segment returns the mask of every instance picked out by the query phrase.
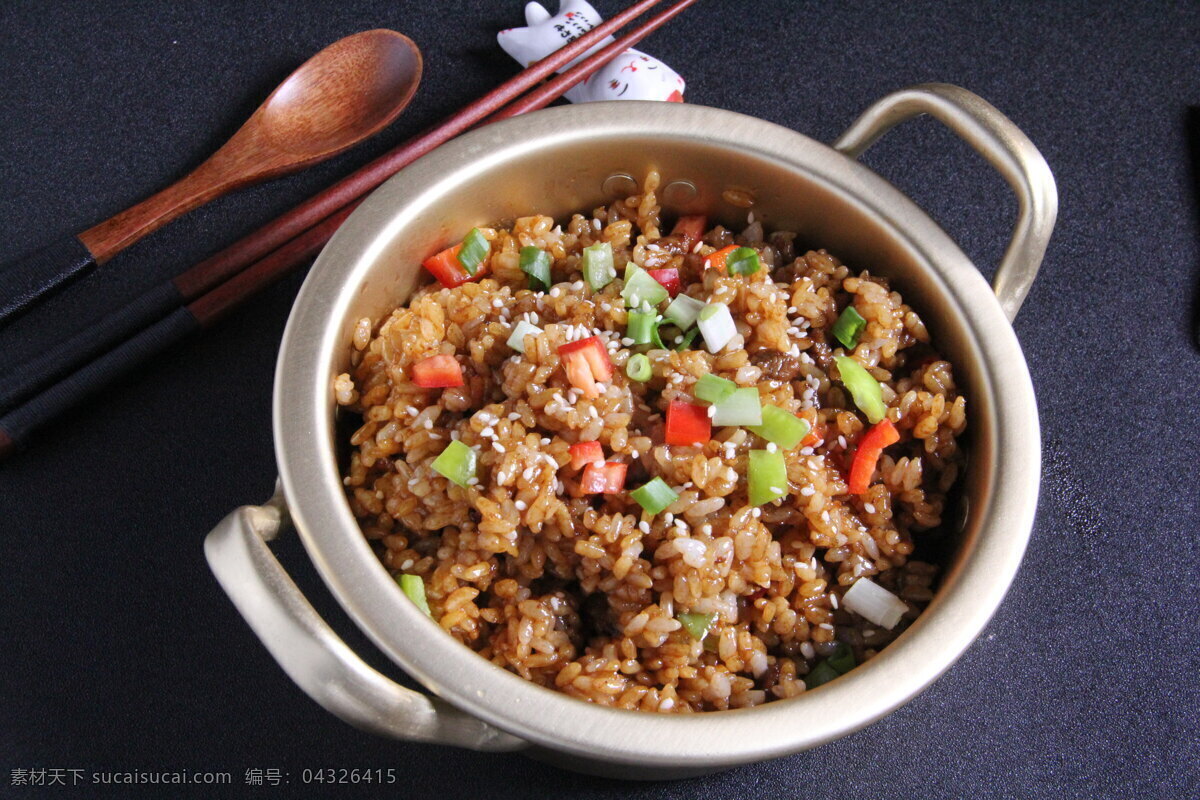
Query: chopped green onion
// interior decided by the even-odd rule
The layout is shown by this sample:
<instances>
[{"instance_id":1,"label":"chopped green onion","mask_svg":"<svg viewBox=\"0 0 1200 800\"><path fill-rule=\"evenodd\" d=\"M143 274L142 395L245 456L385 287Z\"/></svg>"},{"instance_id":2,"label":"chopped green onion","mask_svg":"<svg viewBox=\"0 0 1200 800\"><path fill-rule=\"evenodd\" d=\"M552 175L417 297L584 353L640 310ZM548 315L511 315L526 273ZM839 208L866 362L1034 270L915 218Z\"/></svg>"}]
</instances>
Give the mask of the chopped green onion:
<instances>
[{"instance_id":1,"label":"chopped green onion","mask_svg":"<svg viewBox=\"0 0 1200 800\"><path fill-rule=\"evenodd\" d=\"M433 617L427 601L424 582L420 575L402 574L396 577L401 589L417 607L427 615Z\"/></svg>"},{"instance_id":2,"label":"chopped green onion","mask_svg":"<svg viewBox=\"0 0 1200 800\"><path fill-rule=\"evenodd\" d=\"M656 315L655 322L650 332L652 346L656 349L667 349L661 337L660 327L667 323L663 318Z\"/></svg>"},{"instance_id":3,"label":"chopped green onion","mask_svg":"<svg viewBox=\"0 0 1200 800\"><path fill-rule=\"evenodd\" d=\"M693 389L693 395L698 399L713 404L719 404L728 398L738 387L733 381L709 373L702 376L696 383Z\"/></svg>"},{"instance_id":4,"label":"chopped green onion","mask_svg":"<svg viewBox=\"0 0 1200 800\"><path fill-rule=\"evenodd\" d=\"M641 269L634 261L630 260L626 264L625 270L623 276L623 282L627 284L635 273Z\"/></svg>"},{"instance_id":5,"label":"chopped green onion","mask_svg":"<svg viewBox=\"0 0 1200 800\"><path fill-rule=\"evenodd\" d=\"M664 317L676 323L680 329L685 331L694 325L700 312L706 305L701 301L680 293L664 310Z\"/></svg>"},{"instance_id":6,"label":"chopped green onion","mask_svg":"<svg viewBox=\"0 0 1200 800\"><path fill-rule=\"evenodd\" d=\"M762 424L762 409L758 391L752 387L734 389L723 401L714 405L713 425L721 426L753 426Z\"/></svg>"},{"instance_id":7,"label":"chopped green onion","mask_svg":"<svg viewBox=\"0 0 1200 800\"><path fill-rule=\"evenodd\" d=\"M644 301L652 307L657 305L669 297L669 291L645 271L635 266L634 271L626 281L621 294L629 308L639 308Z\"/></svg>"},{"instance_id":8,"label":"chopped green onion","mask_svg":"<svg viewBox=\"0 0 1200 800\"><path fill-rule=\"evenodd\" d=\"M652 515L656 515L664 510L677 500L678 496L661 477L657 477L640 488L630 492L631 497L642 506L645 511Z\"/></svg>"},{"instance_id":9,"label":"chopped green onion","mask_svg":"<svg viewBox=\"0 0 1200 800\"><path fill-rule=\"evenodd\" d=\"M758 254L754 249L747 247L739 247L726 256L726 266L729 275L748 275L756 273L762 266Z\"/></svg>"},{"instance_id":10,"label":"chopped green onion","mask_svg":"<svg viewBox=\"0 0 1200 800\"><path fill-rule=\"evenodd\" d=\"M627 315L626 337L633 340L634 345L650 344L652 340L652 336L656 331L657 315L653 312L631 311Z\"/></svg>"},{"instance_id":11,"label":"chopped green onion","mask_svg":"<svg viewBox=\"0 0 1200 800\"><path fill-rule=\"evenodd\" d=\"M840 674L844 674L852 669L856 666L856 661L852 650L848 645L843 642L837 642L833 652L824 661Z\"/></svg>"},{"instance_id":12,"label":"chopped green onion","mask_svg":"<svg viewBox=\"0 0 1200 800\"><path fill-rule=\"evenodd\" d=\"M432 463L432 468L437 472L451 481L465 488L469 485L469 481L476 477L476 454L474 450L460 441L454 439Z\"/></svg>"},{"instance_id":13,"label":"chopped green onion","mask_svg":"<svg viewBox=\"0 0 1200 800\"><path fill-rule=\"evenodd\" d=\"M788 489L788 483L785 460L782 451L752 450L749 454L748 479L748 498L751 505L758 506L786 496Z\"/></svg>"},{"instance_id":14,"label":"chopped green onion","mask_svg":"<svg viewBox=\"0 0 1200 800\"><path fill-rule=\"evenodd\" d=\"M762 408L762 425L750 426L749 430L757 435L778 446L784 450L792 450L810 433L811 427L807 421L778 407L769 405Z\"/></svg>"},{"instance_id":15,"label":"chopped green onion","mask_svg":"<svg viewBox=\"0 0 1200 800\"><path fill-rule=\"evenodd\" d=\"M529 276L529 288L535 290L548 291L551 284L551 257L549 253L533 246L525 246L520 251L520 269Z\"/></svg>"},{"instance_id":16,"label":"chopped green onion","mask_svg":"<svg viewBox=\"0 0 1200 800\"><path fill-rule=\"evenodd\" d=\"M524 320L520 320L516 325L506 343L511 348L521 353L525 353L524 340L525 336L531 334L538 334L542 333L542 329Z\"/></svg>"},{"instance_id":17,"label":"chopped green onion","mask_svg":"<svg viewBox=\"0 0 1200 800\"><path fill-rule=\"evenodd\" d=\"M722 303L710 303L701 310L697 318L697 325L704 339L707 350L713 354L717 353L736 336L737 330L728 306Z\"/></svg>"},{"instance_id":18,"label":"chopped green onion","mask_svg":"<svg viewBox=\"0 0 1200 800\"><path fill-rule=\"evenodd\" d=\"M699 328L692 328L684 334L682 339L675 347L676 351L682 351L689 348L699 333Z\"/></svg>"},{"instance_id":19,"label":"chopped green onion","mask_svg":"<svg viewBox=\"0 0 1200 800\"><path fill-rule=\"evenodd\" d=\"M583 249L583 273L590 288L594 291L599 291L609 284L616 276L611 245L607 242L600 242Z\"/></svg>"},{"instance_id":20,"label":"chopped green onion","mask_svg":"<svg viewBox=\"0 0 1200 800\"><path fill-rule=\"evenodd\" d=\"M855 404L867 417L869 422L873 424L880 422L886 414L886 407L883 402L880 384L867 370L852 358L838 355L835 359L843 385L850 391Z\"/></svg>"},{"instance_id":21,"label":"chopped green onion","mask_svg":"<svg viewBox=\"0 0 1200 800\"><path fill-rule=\"evenodd\" d=\"M859 337L866 326L866 321L853 306L848 306L841 314L832 327L832 334L849 350L853 350L857 345Z\"/></svg>"},{"instance_id":22,"label":"chopped green onion","mask_svg":"<svg viewBox=\"0 0 1200 800\"><path fill-rule=\"evenodd\" d=\"M653 373L651 362L645 354L638 353L631 356L627 362L625 371L628 378L633 381L644 382L650 379Z\"/></svg>"},{"instance_id":23,"label":"chopped green onion","mask_svg":"<svg viewBox=\"0 0 1200 800\"><path fill-rule=\"evenodd\" d=\"M893 629L908 609L907 604L893 593L864 577L857 580L844 594L842 605L848 610L883 628Z\"/></svg>"},{"instance_id":24,"label":"chopped green onion","mask_svg":"<svg viewBox=\"0 0 1200 800\"><path fill-rule=\"evenodd\" d=\"M829 682L839 677L839 673L824 660L815 666L804 678L806 688L810 690Z\"/></svg>"},{"instance_id":25,"label":"chopped green onion","mask_svg":"<svg viewBox=\"0 0 1200 800\"><path fill-rule=\"evenodd\" d=\"M483 262L487 257L490 251L490 243L478 228L472 228L465 238L456 258L469 275L474 276Z\"/></svg>"},{"instance_id":26,"label":"chopped green onion","mask_svg":"<svg viewBox=\"0 0 1200 800\"><path fill-rule=\"evenodd\" d=\"M676 617L692 638L698 641L703 640L707 635L716 617L715 613L706 614L692 613L680 613Z\"/></svg>"}]
</instances>

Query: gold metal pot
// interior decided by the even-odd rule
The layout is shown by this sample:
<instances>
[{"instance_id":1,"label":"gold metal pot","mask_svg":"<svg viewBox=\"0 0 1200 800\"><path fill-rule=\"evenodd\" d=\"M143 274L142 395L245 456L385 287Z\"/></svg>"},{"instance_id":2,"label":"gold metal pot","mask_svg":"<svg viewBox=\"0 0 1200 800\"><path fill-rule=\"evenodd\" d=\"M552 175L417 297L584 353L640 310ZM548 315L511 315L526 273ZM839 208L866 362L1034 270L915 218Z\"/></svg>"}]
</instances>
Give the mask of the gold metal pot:
<instances>
[{"instance_id":1,"label":"gold metal pot","mask_svg":"<svg viewBox=\"0 0 1200 800\"><path fill-rule=\"evenodd\" d=\"M395 737L487 750L524 750L572 768L620 777L670 778L707 772L808 749L865 726L906 702L948 669L979 633L1002 600L1020 563L1033 524L1040 474L1040 434L1034 395L1024 358L1010 324L1036 274L1054 223L1058 198L1050 170L1030 141L995 108L961 88L931 83L897 92L874 104L831 148L777 125L722 110L682 104L617 102L549 109L488 127L446 145L389 180L358 209L324 250L299 294L284 336L276 374L274 424L282 491L267 505L237 509L209 535L205 547L212 570L239 610L288 674L317 702L354 725ZM475 226L537 212L559 218L600 204L630 176L643 176L650 167L660 170L667 210L742 220L746 211L727 202L749 191L758 217L771 228L793 230L856 266L887 276L922 315L969 399L970 465L964 479L968 505L959 545L933 601L917 621L881 654L837 680L798 697L749 709L676 716L607 709L537 686L484 660L446 634L407 600L362 535L343 493L335 453L332 377L346 368L354 324L363 315L376 319L404 300L424 278L419 262ZM891 126L925 112L940 120L986 157L1005 177L1019 199L1019 220L991 288L943 231L908 198L854 159ZM289 516L329 590L378 647L430 692L406 690L363 663L321 620L280 566L267 545Z\"/></svg>"}]
</instances>

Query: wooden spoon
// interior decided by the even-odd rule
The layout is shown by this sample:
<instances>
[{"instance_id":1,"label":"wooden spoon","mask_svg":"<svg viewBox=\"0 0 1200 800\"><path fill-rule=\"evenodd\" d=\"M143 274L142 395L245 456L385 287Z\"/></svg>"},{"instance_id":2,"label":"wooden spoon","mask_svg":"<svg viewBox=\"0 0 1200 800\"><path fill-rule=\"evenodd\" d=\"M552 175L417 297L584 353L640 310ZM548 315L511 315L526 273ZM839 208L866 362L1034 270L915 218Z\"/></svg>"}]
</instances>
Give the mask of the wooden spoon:
<instances>
[{"instance_id":1,"label":"wooden spoon","mask_svg":"<svg viewBox=\"0 0 1200 800\"><path fill-rule=\"evenodd\" d=\"M44 295L96 265L103 264L125 248L178 217L232 190L299 170L348 149L383 129L411 102L422 75L422 58L418 47L407 37L391 30L377 29L348 36L321 50L290 75L219 150L177 183L90 229L0 270L0 322L16 315Z\"/></svg>"}]
</instances>

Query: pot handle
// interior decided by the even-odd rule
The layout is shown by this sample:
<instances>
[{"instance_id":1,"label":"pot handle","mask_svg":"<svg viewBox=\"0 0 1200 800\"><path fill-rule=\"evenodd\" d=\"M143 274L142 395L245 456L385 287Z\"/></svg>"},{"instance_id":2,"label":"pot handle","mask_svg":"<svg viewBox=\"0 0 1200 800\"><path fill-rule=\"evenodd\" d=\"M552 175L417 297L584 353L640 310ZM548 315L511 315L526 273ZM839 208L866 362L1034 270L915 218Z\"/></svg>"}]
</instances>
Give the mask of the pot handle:
<instances>
[{"instance_id":1,"label":"pot handle","mask_svg":"<svg viewBox=\"0 0 1200 800\"><path fill-rule=\"evenodd\" d=\"M1002 309L1010 321L1015 318L1038 272L1056 219L1058 202L1055 180L1044 158L1030 140L1003 114L977 95L959 87L940 83L918 84L889 94L868 108L833 145L835 149L855 159L891 128L903 121L927 113L942 122L988 160L1002 175L1018 196L1019 214L1011 241L996 271L993 287Z\"/></svg>"},{"instance_id":2,"label":"pot handle","mask_svg":"<svg viewBox=\"0 0 1200 800\"><path fill-rule=\"evenodd\" d=\"M266 542L276 537L287 514L279 492L265 506L244 506L233 511L207 535L204 546L206 558L217 579L247 623L294 682L317 703L341 719L361 729L403 740L452 745L480 751L509 751L527 747L527 743L465 713L442 700L403 687L367 665L335 633L317 613L280 564Z\"/></svg>"}]
</instances>

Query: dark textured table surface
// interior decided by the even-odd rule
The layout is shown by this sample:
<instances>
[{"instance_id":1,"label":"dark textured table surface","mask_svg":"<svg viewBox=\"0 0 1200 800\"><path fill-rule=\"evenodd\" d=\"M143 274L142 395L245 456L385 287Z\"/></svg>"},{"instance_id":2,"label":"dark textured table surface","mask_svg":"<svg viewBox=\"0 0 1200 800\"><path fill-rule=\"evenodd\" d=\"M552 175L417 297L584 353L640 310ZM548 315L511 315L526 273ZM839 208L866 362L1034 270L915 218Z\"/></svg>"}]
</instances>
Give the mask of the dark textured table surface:
<instances>
[{"instance_id":1,"label":"dark textured table surface","mask_svg":"<svg viewBox=\"0 0 1200 800\"><path fill-rule=\"evenodd\" d=\"M1196 320L1200 122L1200 6L1194 3L702 2L642 46L687 77L689 101L753 114L829 142L871 101L906 84L936 80L965 85L1007 113L1041 149L1057 177L1062 210L1040 277L1016 323L1039 399L1045 451L1042 498L1024 566L988 630L948 673L912 703L864 731L811 752L681 783L631 784L569 774L524 758L392 742L350 729L308 700L277 667L219 590L202 556L202 537L229 509L267 497L275 475L270 426L271 383L277 342L303 274L290 276L206 334L178 346L64 419L0 470L0 796L169 796L160 788L13 786L23 770L216 770L233 774L231 788L179 790L182 796L296 796L306 789L334 796L758 798L795 797L1195 797L1200 791L1200 591ZM87 325L105 298L129 297L226 244L516 72L493 35L521 21L520 2L45 2L0 3L0 262L95 223L185 173L229 135L283 76L318 48L353 31L386 26L408 33L425 51L426 79L410 111L377 139L318 168L223 199L153 236L49 306L53 313L22 322L23 344L0 355L2 365L44 346L55 332ZM933 122L898 128L865 161L914 197L988 271L1003 251L1016 209L1006 186L976 155ZM300 547L291 540L280 549L289 568L352 645L371 651L329 598ZM303 769L396 768L400 782L390 787L299 785ZM247 770L280 770L289 786L247 786Z\"/></svg>"}]
</instances>

